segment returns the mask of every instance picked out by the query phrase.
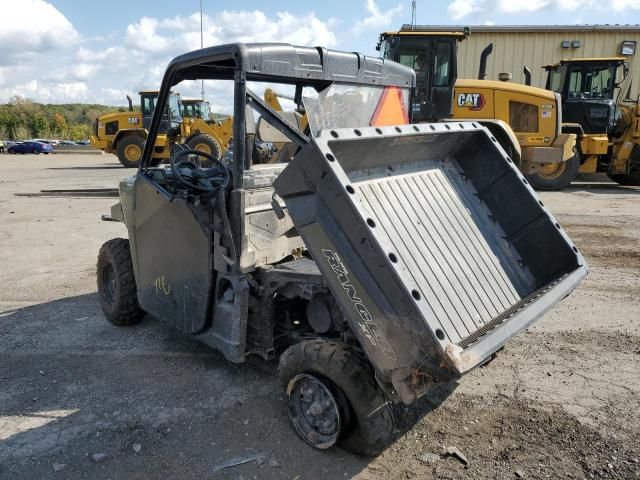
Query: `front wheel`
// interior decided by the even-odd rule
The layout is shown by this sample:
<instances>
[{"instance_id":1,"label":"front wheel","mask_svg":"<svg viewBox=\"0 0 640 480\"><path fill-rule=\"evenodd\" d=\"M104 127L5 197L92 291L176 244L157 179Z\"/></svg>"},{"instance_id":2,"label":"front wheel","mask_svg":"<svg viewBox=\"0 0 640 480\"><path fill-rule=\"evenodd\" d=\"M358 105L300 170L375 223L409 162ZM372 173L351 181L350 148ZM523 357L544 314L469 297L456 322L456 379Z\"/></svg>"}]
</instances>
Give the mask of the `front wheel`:
<instances>
[{"instance_id":1,"label":"front wheel","mask_svg":"<svg viewBox=\"0 0 640 480\"><path fill-rule=\"evenodd\" d=\"M141 137L137 135L127 135L118 142L117 147L117 155L118 159L123 166L127 168L137 168L141 160L144 147L145 140Z\"/></svg>"},{"instance_id":2,"label":"front wheel","mask_svg":"<svg viewBox=\"0 0 640 480\"><path fill-rule=\"evenodd\" d=\"M37 148L33 150L33 154L38 155L40 153L39 148L38 150Z\"/></svg>"},{"instance_id":3,"label":"front wheel","mask_svg":"<svg viewBox=\"0 0 640 480\"><path fill-rule=\"evenodd\" d=\"M9 154L15 154L15 150L13 148L9 148L8 151Z\"/></svg>"},{"instance_id":4,"label":"front wheel","mask_svg":"<svg viewBox=\"0 0 640 480\"><path fill-rule=\"evenodd\" d=\"M191 149L201 151L210 155L214 157L215 159L220 160L222 154L222 150L217 140L212 137L212 136L204 134L197 134L187 142L188 145ZM211 162L202 161L203 166L208 167L213 165L207 164Z\"/></svg>"},{"instance_id":5,"label":"front wheel","mask_svg":"<svg viewBox=\"0 0 640 480\"><path fill-rule=\"evenodd\" d=\"M305 442L315 448L326 449L336 444L349 451L362 455L371 456L379 454L392 441L394 421L389 403L377 384L370 365L341 343L320 339L302 342L288 348L281 356L278 369L279 378L286 391L290 419L295 430Z\"/></svg>"},{"instance_id":6,"label":"front wheel","mask_svg":"<svg viewBox=\"0 0 640 480\"><path fill-rule=\"evenodd\" d=\"M535 172L526 176L531 185L537 190L559 190L566 187L575 179L580 165L578 156L575 155L565 162L543 164L537 167Z\"/></svg>"},{"instance_id":7,"label":"front wheel","mask_svg":"<svg viewBox=\"0 0 640 480\"><path fill-rule=\"evenodd\" d=\"M137 298L136 286L128 240L120 238L115 238L104 243L99 252L97 266L97 283L99 300L103 311L107 319L115 325L120 326L131 325L139 322L145 314L139 306Z\"/></svg>"}]
</instances>

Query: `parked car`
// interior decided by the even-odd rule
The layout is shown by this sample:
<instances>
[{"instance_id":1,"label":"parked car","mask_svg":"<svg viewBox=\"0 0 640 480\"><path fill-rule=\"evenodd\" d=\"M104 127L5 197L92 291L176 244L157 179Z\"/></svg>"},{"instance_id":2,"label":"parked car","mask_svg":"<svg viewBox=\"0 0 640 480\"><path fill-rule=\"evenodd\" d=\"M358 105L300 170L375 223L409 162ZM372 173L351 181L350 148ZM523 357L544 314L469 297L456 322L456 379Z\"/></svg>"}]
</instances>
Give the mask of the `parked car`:
<instances>
[{"instance_id":1,"label":"parked car","mask_svg":"<svg viewBox=\"0 0 640 480\"><path fill-rule=\"evenodd\" d=\"M23 153L21 154L30 153L37 154L42 153L46 154L53 153L53 148L50 144L39 142L29 141L18 143L9 147L7 151L10 154Z\"/></svg>"},{"instance_id":2,"label":"parked car","mask_svg":"<svg viewBox=\"0 0 640 480\"><path fill-rule=\"evenodd\" d=\"M81 140L76 142L76 144L81 145L88 145L90 144L90 140L88 140L84 139L86 140Z\"/></svg>"},{"instance_id":3,"label":"parked car","mask_svg":"<svg viewBox=\"0 0 640 480\"><path fill-rule=\"evenodd\" d=\"M63 140L59 142L60 147L61 146L76 146L79 144L75 142L68 140Z\"/></svg>"}]
</instances>

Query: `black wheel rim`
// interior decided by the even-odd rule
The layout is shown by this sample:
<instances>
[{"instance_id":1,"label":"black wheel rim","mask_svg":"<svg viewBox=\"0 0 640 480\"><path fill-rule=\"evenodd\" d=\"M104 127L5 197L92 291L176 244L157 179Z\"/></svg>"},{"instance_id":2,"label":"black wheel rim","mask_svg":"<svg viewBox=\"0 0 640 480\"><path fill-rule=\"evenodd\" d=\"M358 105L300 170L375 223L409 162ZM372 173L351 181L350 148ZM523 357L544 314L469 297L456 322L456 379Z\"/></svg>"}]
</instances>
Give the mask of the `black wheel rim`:
<instances>
[{"instance_id":1,"label":"black wheel rim","mask_svg":"<svg viewBox=\"0 0 640 480\"><path fill-rule=\"evenodd\" d=\"M336 397L327 384L316 377L308 374L301 374L294 377L288 384L287 393L289 416L299 436L307 443L315 448L326 449L334 445L340 435L342 423L341 412Z\"/></svg>"},{"instance_id":2,"label":"black wheel rim","mask_svg":"<svg viewBox=\"0 0 640 480\"><path fill-rule=\"evenodd\" d=\"M114 305L115 303L117 285L116 284L116 275L113 267L111 263L106 263L102 269L102 286L103 294L105 299L109 304Z\"/></svg>"}]
</instances>

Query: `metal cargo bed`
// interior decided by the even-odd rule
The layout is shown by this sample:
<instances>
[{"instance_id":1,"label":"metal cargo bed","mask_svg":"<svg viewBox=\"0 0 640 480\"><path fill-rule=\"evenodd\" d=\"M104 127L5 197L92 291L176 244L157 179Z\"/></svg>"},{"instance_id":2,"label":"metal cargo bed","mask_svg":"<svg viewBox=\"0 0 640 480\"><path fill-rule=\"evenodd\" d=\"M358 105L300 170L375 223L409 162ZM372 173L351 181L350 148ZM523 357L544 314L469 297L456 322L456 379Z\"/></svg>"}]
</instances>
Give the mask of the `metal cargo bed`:
<instances>
[{"instance_id":1,"label":"metal cargo bed","mask_svg":"<svg viewBox=\"0 0 640 480\"><path fill-rule=\"evenodd\" d=\"M411 401L427 387L425 379L450 380L484 362L511 337L525 328L574 289L588 271L581 255L489 132L475 123L442 123L324 131L297 155L274 183L292 220L382 380L390 383L404 401Z\"/></svg>"}]
</instances>

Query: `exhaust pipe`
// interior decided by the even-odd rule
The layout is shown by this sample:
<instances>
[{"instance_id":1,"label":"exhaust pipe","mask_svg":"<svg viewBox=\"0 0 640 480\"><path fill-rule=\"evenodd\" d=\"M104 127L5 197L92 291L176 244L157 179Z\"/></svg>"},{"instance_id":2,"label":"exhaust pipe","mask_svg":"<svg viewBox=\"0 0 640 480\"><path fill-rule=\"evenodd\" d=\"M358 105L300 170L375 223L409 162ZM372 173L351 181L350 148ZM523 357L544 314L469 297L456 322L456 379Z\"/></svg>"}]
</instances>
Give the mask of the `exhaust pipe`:
<instances>
[{"instance_id":1,"label":"exhaust pipe","mask_svg":"<svg viewBox=\"0 0 640 480\"><path fill-rule=\"evenodd\" d=\"M493 43L490 43L482 52L480 58L480 65L479 70L478 79L482 80L486 80L487 76L486 70L487 64L487 57L492 53L493 47Z\"/></svg>"},{"instance_id":2,"label":"exhaust pipe","mask_svg":"<svg viewBox=\"0 0 640 480\"><path fill-rule=\"evenodd\" d=\"M129 107L129 111L132 112L133 112L133 105L131 97L128 95L126 95L126 97L128 101Z\"/></svg>"},{"instance_id":3,"label":"exhaust pipe","mask_svg":"<svg viewBox=\"0 0 640 480\"><path fill-rule=\"evenodd\" d=\"M531 83L532 73L528 66L525 65L523 69L523 71L525 79L525 85L530 86L531 86Z\"/></svg>"}]
</instances>

